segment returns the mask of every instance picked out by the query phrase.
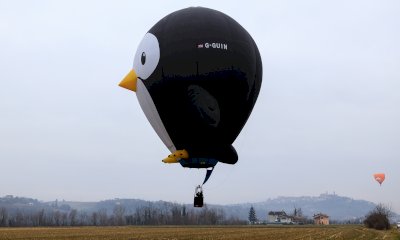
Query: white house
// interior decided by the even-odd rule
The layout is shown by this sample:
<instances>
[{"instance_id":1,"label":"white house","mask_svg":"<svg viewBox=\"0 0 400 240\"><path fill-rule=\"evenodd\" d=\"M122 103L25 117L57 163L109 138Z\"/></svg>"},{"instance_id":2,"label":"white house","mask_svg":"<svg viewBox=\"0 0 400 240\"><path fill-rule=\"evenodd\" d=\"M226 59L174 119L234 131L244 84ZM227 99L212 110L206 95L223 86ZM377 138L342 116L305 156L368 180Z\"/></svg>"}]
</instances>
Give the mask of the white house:
<instances>
[{"instance_id":1,"label":"white house","mask_svg":"<svg viewBox=\"0 0 400 240\"><path fill-rule=\"evenodd\" d=\"M292 217L287 215L285 211L281 210L283 211L271 211L268 213L268 217L267 219L268 223L283 223L287 224L292 223Z\"/></svg>"}]
</instances>

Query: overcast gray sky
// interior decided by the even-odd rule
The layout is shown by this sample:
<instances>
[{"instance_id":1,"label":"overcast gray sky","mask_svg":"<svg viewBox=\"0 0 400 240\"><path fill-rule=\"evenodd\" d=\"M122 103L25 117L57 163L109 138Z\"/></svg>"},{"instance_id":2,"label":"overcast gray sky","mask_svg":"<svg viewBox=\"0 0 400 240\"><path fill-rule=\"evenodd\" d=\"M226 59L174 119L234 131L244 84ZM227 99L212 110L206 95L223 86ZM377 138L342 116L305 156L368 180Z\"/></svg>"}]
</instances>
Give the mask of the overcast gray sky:
<instances>
[{"instance_id":1,"label":"overcast gray sky","mask_svg":"<svg viewBox=\"0 0 400 240\"><path fill-rule=\"evenodd\" d=\"M195 186L203 181L205 170L185 169L178 165L166 165L160 162L169 153L148 122L139 105L134 93L118 87L118 83L131 68L135 51L144 34L160 19L173 11L192 6L210 7L228 14L246 28L258 44L263 62L263 84L258 101L249 120L234 145L239 155L239 161L235 166L218 164L205 189L206 202L219 204L261 201L279 196L315 196L327 192L391 205L394 210L400 212L400 27L400 1L188 1L10 1L0 0L0 196L10 194L47 200L62 199L84 201L117 198L136 198L191 203ZM371 177L374 172L385 172L387 177L381 188Z\"/></svg>"}]
</instances>

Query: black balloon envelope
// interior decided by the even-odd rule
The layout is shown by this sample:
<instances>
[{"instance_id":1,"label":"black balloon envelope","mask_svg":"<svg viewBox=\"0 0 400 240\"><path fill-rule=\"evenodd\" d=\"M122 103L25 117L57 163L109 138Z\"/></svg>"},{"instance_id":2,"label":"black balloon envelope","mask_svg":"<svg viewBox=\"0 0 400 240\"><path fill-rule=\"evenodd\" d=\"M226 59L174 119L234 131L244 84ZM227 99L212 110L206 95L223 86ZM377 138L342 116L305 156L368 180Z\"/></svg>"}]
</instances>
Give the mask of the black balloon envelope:
<instances>
[{"instance_id":1,"label":"black balloon envelope","mask_svg":"<svg viewBox=\"0 0 400 240\"><path fill-rule=\"evenodd\" d=\"M182 166L192 168L206 168L213 167L218 162L234 164L238 161L238 156L232 144L239 134L246 122L254 106L260 90L262 79L262 64L260 54L254 41L247 31L234 20L225 14L215 10L199 7L191 7L174 12L163 18L148 31L139 45L134 58L133 68L119 85L136 92L141 107L152 126L171 153L163 162L168 163L174 163L179 162Z\"/></svg>"}]
</instances>

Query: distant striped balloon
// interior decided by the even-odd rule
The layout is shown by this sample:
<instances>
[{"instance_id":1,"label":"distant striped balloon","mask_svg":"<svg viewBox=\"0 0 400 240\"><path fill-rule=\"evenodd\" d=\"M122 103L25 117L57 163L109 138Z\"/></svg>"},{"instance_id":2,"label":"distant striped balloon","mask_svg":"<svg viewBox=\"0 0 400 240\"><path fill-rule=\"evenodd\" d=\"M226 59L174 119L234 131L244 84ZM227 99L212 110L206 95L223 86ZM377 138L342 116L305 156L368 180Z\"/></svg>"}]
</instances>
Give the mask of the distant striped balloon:
<instances>
[{"instance_id":1,"label":"distant striped balloon","mask_svg":"<svg viewBox=\"0 0 400 240\"><path fill-rule=\"evenodd\" d=\"M376 181L379 182L380 186L382 184L385 179L385 174L383 173L377 173L373 175Z\"/></svg>"}]
</instances>

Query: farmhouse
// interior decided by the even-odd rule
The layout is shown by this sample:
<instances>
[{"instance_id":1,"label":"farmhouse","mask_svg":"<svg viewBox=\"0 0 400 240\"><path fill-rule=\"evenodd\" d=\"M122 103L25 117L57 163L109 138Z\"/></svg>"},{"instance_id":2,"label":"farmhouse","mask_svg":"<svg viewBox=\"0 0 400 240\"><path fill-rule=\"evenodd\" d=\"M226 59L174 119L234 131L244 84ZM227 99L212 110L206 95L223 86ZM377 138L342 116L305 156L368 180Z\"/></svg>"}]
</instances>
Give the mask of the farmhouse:
<instances>
[{"instance_id":1,"label":"farmhouse","mask_svg":"<svg viewBox=\"0 0 400 240\"><path fill-rule=\"evenodd\" d=\"M321 213L317 213L319 214L314 214L313 219L314 217L314 224L319 225L329 225L329 216L325 214Z\"/></svg>"},{"instance_id":2,"label":"farmhouse","mask_svg":"<svg viewBox=\"0 0 400 240\"><path fill-rule=\"evenodd\" d=\"M268 223L280 223L287 224L292 223L292 217L287 215L285 211L281 210L283 211L270 211L268 214L268 219L267 217Z\"/></svg>"}]
</instances>

